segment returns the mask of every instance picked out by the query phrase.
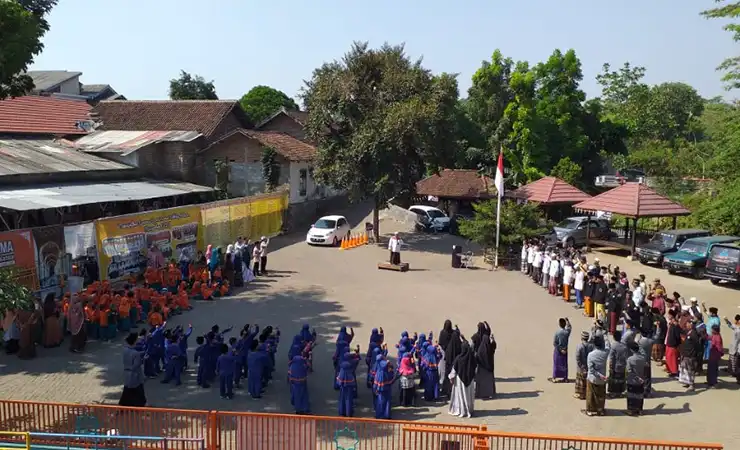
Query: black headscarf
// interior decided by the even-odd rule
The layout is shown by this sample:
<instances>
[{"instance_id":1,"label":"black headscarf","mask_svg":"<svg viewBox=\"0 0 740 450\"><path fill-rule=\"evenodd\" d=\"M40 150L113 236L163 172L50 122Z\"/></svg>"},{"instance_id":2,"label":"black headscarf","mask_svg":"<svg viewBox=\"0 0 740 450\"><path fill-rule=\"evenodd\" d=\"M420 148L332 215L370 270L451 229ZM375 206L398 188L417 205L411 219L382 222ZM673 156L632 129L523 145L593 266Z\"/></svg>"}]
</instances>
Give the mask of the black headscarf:
<instances>
[{"instance_id":1,"label":"black headscarf","mask_svg":"<svg viewBox=\"0 0 740 450\"><path fill-rule=\"evenodd\" d=\"M461 354L462 350L462 343L460 334L459 330L455 329L451 334L451 336L447 345L445 348L445 359L447 370L451 370L453 363L457 357Z\"/></svg>"},{"instance_id":2,"label":"black headscarf","mask_svg":"<svg viewBox=\"0 0 740 450\"><path fill-rule=\"evenodd\" d=\"M495 341L491 342L492 340L489 334L485 333L481 336L481 341L476 351L476 357L478 365L489 372L493 372L494 362L494 355L496 348Z\"/></svg>"},{"instance_id":3,"label":"black headscarf","mask_svg":"<svg viewBox=\"0 0 740 450\"><path fill-rule=\"evenodd\" d=\"M438 342L441 348L446 350L448 344L450 340L453 330L452 326L452 322L448 318L444 323L443 329L441 330L439 335Z\"/></svg>"},{"instance_id":4,"label":"black headscarf","mask_svg":"<svg viewBox=\"0 0 740 450\"><path fill-rule=\"evenodd\" d=\"M478 349L479 346L481 342L482 338L483 335L486 334L486 326L483 322L479 322L477 326L477 331L472 335L471 340L473 344L473 350Z\"/></svg>"},{"instance_id":5,"label":"black headscarf","mask_svg":"<svg viewBox=\"0 0 740 450\"><path fill-rule=\"evenodd\" d=\"M460 355L454 360L453 367L457 375L466 387L471 384L475 377L477 367L476 356L467 342L462 342L462 349Z\"/></svg>"}]
</instances>

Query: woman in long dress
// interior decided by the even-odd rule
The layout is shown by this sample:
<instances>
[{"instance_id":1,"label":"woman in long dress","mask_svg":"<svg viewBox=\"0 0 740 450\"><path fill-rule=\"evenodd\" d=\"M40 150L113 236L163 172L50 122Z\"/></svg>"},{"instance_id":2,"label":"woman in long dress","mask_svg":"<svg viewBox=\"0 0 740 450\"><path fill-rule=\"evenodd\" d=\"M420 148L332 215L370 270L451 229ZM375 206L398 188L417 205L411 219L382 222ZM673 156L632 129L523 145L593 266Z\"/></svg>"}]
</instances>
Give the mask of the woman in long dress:
<instances>
[{"instance_id":1,"label":"woman in long dress","mask_svg":"<svg viewBox=\"0 0 740 450\"><path fill-rule=\"evenodd\" d=\"M72 335L70 347L70 351L77 353L82 352L85 348L87 337L84 325L85 321L84 310L81 301L75 297L69 307L68 314L68 329L71 335Z\"/></svg>"},{"instance_id":2,"label":"woman in long dress","mask_svg":"<svg viewBox=\"0 0 740 450\"><path fill-rule=\"evenodd\" d=\"M450 395L452 387L450 375L453 368L453 364L456 358L461 354L462 348L462 338L459 329L455 329L452 333L446 347L445 348L444 353L445 371L442 382L443 382L442 391L444 395Z\"/></svg>"},{"instance_id":3,"label":"woman in long dress","mask_svg":"<svg viewBox=\"0 0 740 450\"><path fill-rule=\"evenodd\" d=\"M476 351L476 359L478 366L475 378L476 385L475 392L476 398L482 398L486 399L493 398L496 392L494 369L494 356L496 349L496 342L488 328L481 336L479 344Z\"/></svg>"},{"instance_id":4,"label":"woman in long dress","mask_svg":"<svg viewBox=\"0 0 740 450\"><path fill-rule=\"evenodd\" d=\"M49 293L46 297L43 304L44 325L43 346L46 348L56 347L61 344L63 337L61 325L60 325L58 309L55 301L55 297L53 293Z\"/></svg>"},{"instance_id":5,"label":"woman in long dress","mask_svg":"<svg viewBox=\"0 0 740 450\"><path fill-rule=\"evenodd\" d=\"M448 377L452 382L452 387L449 410L449 414L460 417L464 417L468 418L472 417L474 410L474 394L475 386L474 382L477 368L476 355L471 349L467 342L463 342L461 354L453 361L452 369Z\"/></svg>"},{"instance_id":6,"label":"woman in long dress","mask_svg":"<svg viewBox=\"0 0 740 450\"><path fill-rule=\"evenodd\" d=\"M124 348L123 355L124 383L123 391L119 403L120 406L134 407L145 407L147 402L144 387L144 373L143 368L144 352L137 351L135 347L138 337L136 333L130 333L126 339L127 346Z\"/></svg>"}]
</instances>

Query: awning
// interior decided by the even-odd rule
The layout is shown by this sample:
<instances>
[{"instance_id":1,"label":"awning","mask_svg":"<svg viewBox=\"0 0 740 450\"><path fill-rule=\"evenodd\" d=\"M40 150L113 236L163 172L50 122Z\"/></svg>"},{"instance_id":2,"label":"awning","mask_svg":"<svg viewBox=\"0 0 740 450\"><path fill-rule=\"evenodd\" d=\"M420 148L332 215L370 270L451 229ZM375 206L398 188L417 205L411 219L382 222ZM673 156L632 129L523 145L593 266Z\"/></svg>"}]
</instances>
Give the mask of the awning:
<instances>
[{"instance_id":1,"label":"awning","mask_svg":"<svg viewBox=\"0 0 740 450\"><path fill-rule=\"evenodd\" d=\"M63 184L33 185L26 187L0 187L0 208L21 211L37 210L99 203L142 200L183 195L191 193L210 192L212 188L184 182L168 182L149 180L123 181L105 183L99 182L86 182Z\"/></svg>"}]
</instances>

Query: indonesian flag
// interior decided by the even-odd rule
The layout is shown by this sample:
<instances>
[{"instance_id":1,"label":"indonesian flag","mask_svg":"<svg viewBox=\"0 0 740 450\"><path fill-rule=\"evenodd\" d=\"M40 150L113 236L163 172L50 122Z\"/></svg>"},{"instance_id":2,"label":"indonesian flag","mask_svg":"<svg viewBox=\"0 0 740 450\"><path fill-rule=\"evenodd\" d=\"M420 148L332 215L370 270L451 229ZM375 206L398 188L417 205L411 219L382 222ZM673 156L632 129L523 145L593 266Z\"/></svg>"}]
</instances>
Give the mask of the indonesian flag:
<instances>
[{"instance_id":1,"label":"indonesian flag","mask_svg":"<svg viewBox=\"0 0 740 450\"><path fill-rule=\"evenodd\" d=\"M503 154L502 150L499 154L497 168L494 183L496 188L498 192L498 197L503 197L504 193L504 175Z\"/></svg>"}]
</instances>

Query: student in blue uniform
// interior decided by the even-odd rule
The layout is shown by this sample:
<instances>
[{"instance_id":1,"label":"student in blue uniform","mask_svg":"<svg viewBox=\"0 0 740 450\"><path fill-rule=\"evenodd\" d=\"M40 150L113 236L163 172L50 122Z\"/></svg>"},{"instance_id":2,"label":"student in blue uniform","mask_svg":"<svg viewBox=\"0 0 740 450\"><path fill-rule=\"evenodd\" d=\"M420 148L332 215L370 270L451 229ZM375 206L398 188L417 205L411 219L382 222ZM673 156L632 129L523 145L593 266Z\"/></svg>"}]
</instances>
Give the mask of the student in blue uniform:
<instances>
[{"instance_id":1,"label":"student in blue uniform","mask_svg":"<svg viewBox=\"0 0 740 450\"><path fill-rule=\"evenodd\" d=\"M380 354L377 359L377 364L374 382L373 390L375 394L375 419L391 419L392 393L392 386L394 381L394 373L393 366Z\"/></svg>"},{"instance_id":2,"label":"student in blue uniform","mask_svg":"<svg viewBox=\"0 0 740 450\"><path fill-rule=\"evenodd\" d=\"M210 347L206 342L204 336L197 336L196 341L198 346L195 351L194 358L194 363L198 365L197 380L197 385L204 388L210 387L207 381L208 362L209 358L207 354Z\"/></svg>"},{"instance_id":3,"label":"student in blue uniform","mask_svg":"<svg viewBox=\"0 0 740 450\"><path fill-rule=\"evenodd\" d=\"M174 379L176 387L177 386L181 385L181 375L184 356L178 343L177 336L173 333L170 337L169 342L165 351L165 358L166 362L165 367L165 376L161 383L166 384Z\"/></svg>"},{"instance_id":4,"label":"student in blue uniform","mask_svg":"<svg viewBox=\"0 0 740 450\"><path fill-rule=\"evenodd\" d=\"M183 370L187 370L188 366L188 360L187 356L188 348L188 340L191 334L192 334L193 328L189 323L187 331L183 331L182 327L178 326L178 345L180 348L182 355L185 356L183 366Z\"/></svg>"},{"instance_id":5,"label":"student in blue uniform","mask_svg":"<svg viewBox=\"0 0 740 450\"><path fill-rule=\"evenodd\" d=\"M310 414L310 409L309 396L307 384L308 370L308 365L307 361L301 354L294 356L289 365L288 376L291 392L291 403L295 410L296 414Z\"/></svg>"},{"instance_id":6,"label":"student in blue uniform","mask_svg":"<svg viewBox=\"0 0 740 450\"><path fill-rule=\"evenodd\" d=\"M259 343L253 339L247 361L248 370L247 383L248 391L252 398L261 398L263 387L263 373L266 367L267 361L264 360L267 359L266 355L262 352L257 351Z\"/></svg>"},{"instance_id":7,"label":"student in blue uniform","mask_svg":"<svg viewBox=\"0 0 740 450\"><path fill-rule=\"evenodd\" d=\"M339 370L336 379L336 384L338 384L339 388L338 415L346 417L354 417L354 405L357 394L357 383L355 371L356 365L355 360L348 351L343 356L339 366Z\"/></svg>"},{"instance_id":8,"label":"student in blue uniform","mask_svg":"<svg viewBox=\"0 0 740 450\"><path fill-rule=\"evenodd\" d=\"M217 358L216 370L218 374L219 380L220 395L222 399L233 399L233 384L235 368L235 358L231 353L228 345L222 343L220 349L221 355Z\"/></svg>"}]
</instances>

